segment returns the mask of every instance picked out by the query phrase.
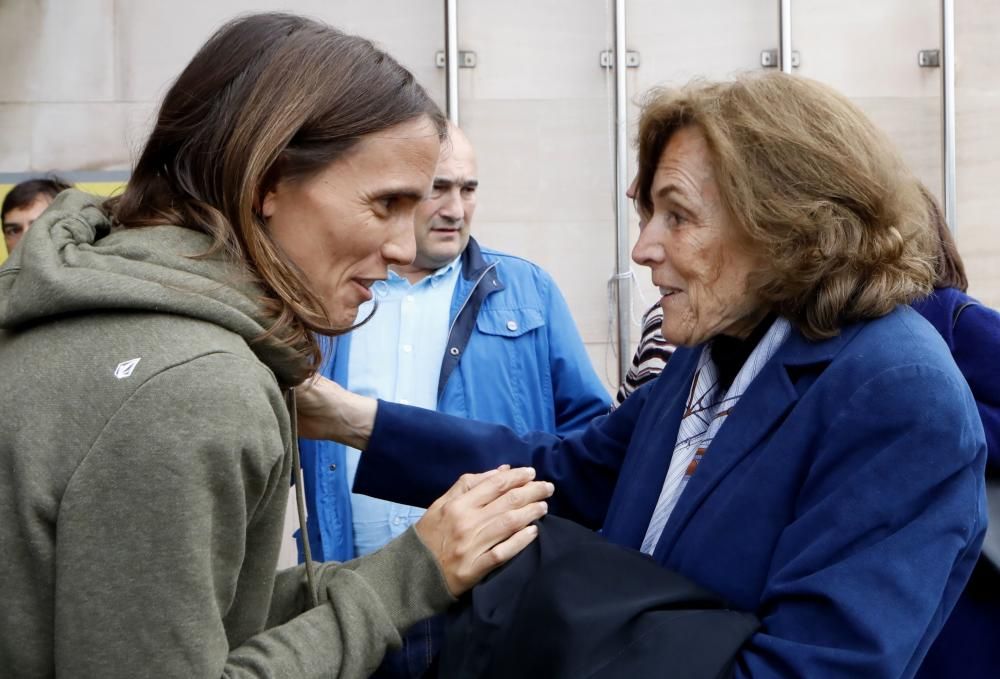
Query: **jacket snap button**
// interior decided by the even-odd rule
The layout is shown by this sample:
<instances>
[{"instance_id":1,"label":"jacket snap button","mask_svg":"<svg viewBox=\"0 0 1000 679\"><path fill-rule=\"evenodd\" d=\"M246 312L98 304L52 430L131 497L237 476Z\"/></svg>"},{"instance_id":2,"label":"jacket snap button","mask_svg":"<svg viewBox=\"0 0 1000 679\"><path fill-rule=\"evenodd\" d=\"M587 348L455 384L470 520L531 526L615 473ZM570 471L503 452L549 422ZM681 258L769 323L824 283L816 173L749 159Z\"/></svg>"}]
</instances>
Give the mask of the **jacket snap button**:
<instances>
[{"instance_id":1,"label":"jacket snap button","mask_svg":"<svg viewBox=\"0 0 1000 679\"><path fill-rule=\"evenodd\" d=\"M507 329L510 331L516 331L518 328L518 324L513 320L509 320L506 324Z\"/></svg>"},{"instance_id":2,"label":"jacket snap button","mask_svg":"<svg viewBox=\"0 0 1000 679\"><path fill-rule=\"evenodd\" d=\"M456 347L452 347L449 349L449 353L453 356L458 356L460 352L458 348Z\"/></svg>"},{"instance_id":3,"label":"jacket snap button","mask_svg":"<svg viewBox=\"0 0 1000 679\"><path fill-rule=\"evenodd\" d=\"M336 471L337 467L337 465L335 464L331 464L329 465L329 469L332 473L332 471Z\"/></svg>"}]
</instances>

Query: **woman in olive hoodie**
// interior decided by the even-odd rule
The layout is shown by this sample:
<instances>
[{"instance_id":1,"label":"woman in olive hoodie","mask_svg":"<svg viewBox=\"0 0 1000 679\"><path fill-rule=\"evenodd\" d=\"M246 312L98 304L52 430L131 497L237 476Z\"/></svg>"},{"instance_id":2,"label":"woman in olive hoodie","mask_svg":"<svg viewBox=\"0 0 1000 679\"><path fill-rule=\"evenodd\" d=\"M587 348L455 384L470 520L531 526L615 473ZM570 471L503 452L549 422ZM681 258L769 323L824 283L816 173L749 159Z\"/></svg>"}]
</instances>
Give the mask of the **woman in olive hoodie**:
<instances>
[{"instance_id":1,"label":"woman in olive hoodie","mask_svg":"<svg viewBox=\"0 0 1000 679\"><path fill-rule=\"evenodd\" d=\"M125 194L107 203L73 190L59 195L0 273L0 527L0 590L0 675L20 677L365 677L410 624L438 610L532 540L552 485L532 481L533 469L503 470L462 478L412 530L376 554L345 564L313 564L275 573L290 479L298 478L294 386L316 370L317 334L335 335L350 327L373 282L413 257L412 210L431 184L445 122L410 73L367 41L299 17L266 13L228 23L205 44L168 93Z\"/></svg>"}]
</instances>

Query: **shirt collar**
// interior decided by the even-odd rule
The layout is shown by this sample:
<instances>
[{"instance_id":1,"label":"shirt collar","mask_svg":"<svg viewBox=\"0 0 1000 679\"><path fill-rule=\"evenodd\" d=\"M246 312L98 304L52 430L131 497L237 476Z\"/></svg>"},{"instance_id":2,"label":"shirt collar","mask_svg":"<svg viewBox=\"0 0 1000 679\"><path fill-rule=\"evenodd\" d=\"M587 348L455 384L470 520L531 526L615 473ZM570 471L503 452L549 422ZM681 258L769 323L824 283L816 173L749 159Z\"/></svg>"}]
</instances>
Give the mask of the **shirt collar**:
<instances>
[{"instance_id":1,"label":"shirt collar","mask_svg":"<svg viewBox=\"0 0 1000 679\"><path fill-rule=\"evenodd\" d=\"M458 257L412 285L415 286L426 284L436 287L457 268L461 259L461 254ZM391 284L408 283L407 279L391 269L388 274L388 282Z\"/></svg>"}]
</instances>

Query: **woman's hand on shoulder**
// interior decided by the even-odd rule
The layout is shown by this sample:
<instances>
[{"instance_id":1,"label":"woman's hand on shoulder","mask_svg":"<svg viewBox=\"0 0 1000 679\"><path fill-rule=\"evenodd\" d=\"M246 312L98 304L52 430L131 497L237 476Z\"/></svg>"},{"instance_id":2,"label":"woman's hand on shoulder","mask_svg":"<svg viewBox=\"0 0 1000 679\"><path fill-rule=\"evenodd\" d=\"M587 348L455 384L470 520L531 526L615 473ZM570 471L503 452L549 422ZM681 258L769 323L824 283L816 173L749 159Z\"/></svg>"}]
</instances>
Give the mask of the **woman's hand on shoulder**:
<instances>
[{"instance_id":1,"label":"woman's hand on shoulder","mask_svg":"<svg viewBox=\"0 0 1000 679\"><path fill-rule=\"evenodd\" d=\"M495 568L507 562L534 540L537 535L537 526L529 525L547 513L546 499L552 495L555 486L548 482L534 481L535 469L528 467L512 469L505 465L497 469L478 474L465 474L442 496L431 505L415 526L417 534L434 555L443 572L450 591L455 597L468 590Z\"/></svg>"}]
</instances>

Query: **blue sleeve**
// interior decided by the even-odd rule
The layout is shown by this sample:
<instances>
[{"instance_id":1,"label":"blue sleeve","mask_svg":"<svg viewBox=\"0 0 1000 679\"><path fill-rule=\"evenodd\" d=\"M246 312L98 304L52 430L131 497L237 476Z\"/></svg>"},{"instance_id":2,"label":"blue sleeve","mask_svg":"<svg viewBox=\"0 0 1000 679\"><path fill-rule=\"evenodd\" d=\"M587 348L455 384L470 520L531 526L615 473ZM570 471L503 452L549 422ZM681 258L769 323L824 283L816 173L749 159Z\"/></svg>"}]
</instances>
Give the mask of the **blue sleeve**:
<instances>
[{"instance_id":1,"label":"blue sleeve","mask_svg":"<svg viewBox=\"0 0 1000 679\"><path fill-rule=\"evenodd\" d=\"M568 306L554 281L545 273L548 285L548 305L549 359L553 388L553 401L557 434L565 434L583 428L595 417L608 413L611 405L610 395L595 371Z\"/></svg>"},{"instance_id":2,"label":"blue sleeve","mask_svg":"<svg viewBox=\"0 0 1000 679\"><path fill-rule=\"evenodd\" d=\"M762 625L738 656L735 676L741 679L771 677L911 677L972 572L985 529L983 470L985 447L968 390L951 376L929 367L908 365L875 375L833 408L825 422L817 422L815 449L798 495L792 499L795 518L781 531L757 609Z\"/></svg>"},{"instance_id":3,"label":"blue sleeve","mask_svg":"<svg viewBox=\"0 0 1000 679\"><path fill-rule=\"evenodd\" d=\"M988 459L988 469L993 473L1000 473L1000 358L1000 313L979 303L965 307L955 324L952 335L952 354L960 370L970 385L981 418L987 441Z\"/></svg>"},{"instance_id":4,"label":"blue sleeve","mask_svg":"<svg viewBox=\"0 0 1000 679\"><path fill-rule=\"evenodd\" d=\"M487 471L505 463L515 466L535 466L539 479L552 481L557 488L549 503L551 512L595 529L602 524L634 426L649 390L643 390L611 415L597 417L585 429L562 437L539 432L519 436L507 427L455 417L423 409L380 401L369 445L362 455L354 486L355 492L409 505L426 507L447 490L462 473Z\"/></svg>"}]
</instances>

